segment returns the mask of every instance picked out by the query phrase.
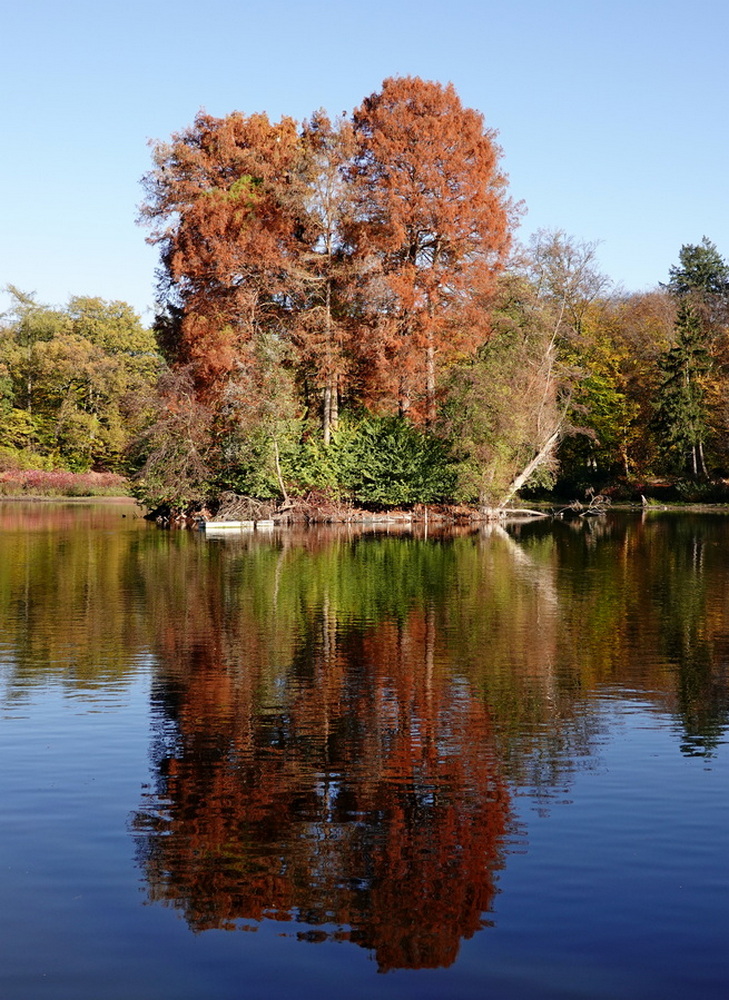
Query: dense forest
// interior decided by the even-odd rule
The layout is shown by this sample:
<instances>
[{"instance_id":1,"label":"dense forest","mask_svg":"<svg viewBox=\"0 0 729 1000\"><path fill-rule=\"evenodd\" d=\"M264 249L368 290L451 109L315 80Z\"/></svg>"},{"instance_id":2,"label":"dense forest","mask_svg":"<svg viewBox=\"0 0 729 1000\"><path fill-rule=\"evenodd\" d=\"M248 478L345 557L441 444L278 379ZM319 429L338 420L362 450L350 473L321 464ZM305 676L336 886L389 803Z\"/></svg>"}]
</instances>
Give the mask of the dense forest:
<instances>
[{"instance_id":1,"label":"dense forest","mask_svg":"<svg viewBox=\"0 0 729 1000\"><path fill-rule=\"evenodd\" d=\"M153 166L145 178L141 220L159 251L157 319L151 332L125 303L77 297L62 308L47 307L13 288L14 307L0 319L0 470L32 467L123 471L147 505L185 509L211 502L225 490L287 505L299 498L379 507L456 502L497 508L529 489L582 497L587 489L633 497L670 482L676 496L719 498L729 471L729 266L708 237L677 250L677 262L654 291L634 293L615 288L597 265L597 246L558 231L538 231L523 245L515 239L523 208L510 199L495 133L479 113L462 105L453 87L411 78L390 78L348 116L332 120L321 110L304 122L236 112L220 119L200 111L190 127L153 146Z\"/></svg>"}]
</instances>

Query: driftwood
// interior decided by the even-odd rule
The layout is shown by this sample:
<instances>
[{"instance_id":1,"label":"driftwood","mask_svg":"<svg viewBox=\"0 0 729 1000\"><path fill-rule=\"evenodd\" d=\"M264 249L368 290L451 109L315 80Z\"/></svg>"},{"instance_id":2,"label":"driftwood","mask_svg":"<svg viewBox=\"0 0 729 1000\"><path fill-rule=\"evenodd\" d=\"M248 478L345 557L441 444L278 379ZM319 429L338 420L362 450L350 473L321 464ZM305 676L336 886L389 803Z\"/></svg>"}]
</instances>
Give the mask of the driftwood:
<instances>
[{"instance_id":1,"label":"driftwood","mask_svg":"<svg viewBox=\"0 0 729 1000\"><path fill-rule=\"evenodd\" d=\"M590 496L586 505L577 500L559 510L543 510L505 505L481 506L478 510L463 508L448 508L419 506L408 512L396 511L374 513L356 508L345 502L340 502L314 490L304 498L290 498L289 502L263 501L227 490L218 497L217 508L213 504L212 512L214 521L256 521L272 520L282 523L349 523L377 521L399 523L405 521L411 523L435 521L441 524L480 521L496 523L515 518L576 517L588 517L606 513L610 506L610 499L602 495ZM175 526L190 526L211 516L207 509L175 519Z\"/></svg>"},{"instance_id":2,"label":"driftwood","mask_svg":"<svg viewBox=\"0 0 729 1000\"><path fill-rule=\"evenodd\" d=\"M241 521L250 520L254 521L269 520L274 517L277 507L275 503L257 500L248 496L238 495L230 491L220 494L218 510L215 515L216 521Z\"/></svg>"},{"instance_id":3,"label":"driftwood","mask_svg":"<svg viewBox=\"0 0 729 1000\"><path fill-rule=\"evenodd\" d=\"M570 504L560 510L555 512L555 516L562 517L571 514L575 516L582 517L598 516L606 513L610 507L611 503L610 498L601 494L589 495L589 501L586 505L577 500L575 500Z\"/></svg>"}]
</instances>

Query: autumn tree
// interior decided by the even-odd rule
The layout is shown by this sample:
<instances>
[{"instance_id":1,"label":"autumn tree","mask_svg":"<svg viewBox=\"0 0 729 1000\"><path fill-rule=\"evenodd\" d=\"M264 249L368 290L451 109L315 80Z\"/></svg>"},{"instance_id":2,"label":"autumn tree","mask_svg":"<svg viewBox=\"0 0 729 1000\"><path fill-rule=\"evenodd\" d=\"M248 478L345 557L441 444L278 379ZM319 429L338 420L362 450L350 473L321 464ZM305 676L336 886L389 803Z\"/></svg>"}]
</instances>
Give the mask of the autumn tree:
<instances>
[{"instance_id":1,"label":"autumn tree","mask_svg":"<svg viewBox=\"0 0 729 1000\"><path fill-rule=\"evenodd\" d=\"M204 503L208 496L212 467L213 439L212 425L213 415L209 407L202 403L189 367L162 371L157 387L152 417L130 445L130 458L135 476L132 490L150 508L165 512L181 510Z\"/></svg>"},{"instance_id":2,"label":"autumn tree","mask_svg":"<svg viewBox=\"0 0 729 1000\"><path fill-rule=\"evenodd\" d=\"M459 351L473 348L486 335L487 317L485 306L509 248L513 209L506 195L506 180L499 167L500 152L493 130L485 128L483 115L462 105L453 86L407 77L385 79L381 90L367 98L353 114L357 150L350 176L354 206L346 231L358 265L362 307L368 325L367 335L360 338L361 354L372 396L396 401L399 411L434 421L436 410L436 379L439 361Z\"/></svg>"},{"instance_id":3,"label":"autumn tree","mask_svg":"<svg viewBox=\"0 0 729 1000\"><path fill-rule=\"evenodd\" d=\"M612 296L603 315L603 341L611 359L609 363L615 374L615 384L622 397L622 404L617 415L619 419L613 422L613 438L619 446L619 459L626 477L643 476L655 470L660 460L660 443L656 438L654 423L655 410L663 375L658 361L673 344L677 302L661 287L650 291Z\"/></svg>"},{"instance_id":4,"label":"autumn tree","mask_svg":"<svg viewBox=\"0 0 729 1000\"><path fill-rule=\"evenodd\" d=\"M244 360L258 333L276 329L288 312L295 277L294 268L304 217L300 143L296 124L290 117L272 124L264 113L245 116L237 112L220 119L201 111L190 128L174 135L169 143L156 143L153 151L154 167L143 180L147 196L140 217L153 228L148 240L161 248L158 295L161 308L159 332L162 347L173 362L191 366L201 393L210 396L218 393L237 364Z\"/></svg>"},{"instance_id":5,"label":"autumn tree","mask_svg":"<svg viewBox=\"0 0 729 1000\"><path fill-rule=\"evenodd\" d=\"M148 240L161 248L157 337L170 364L189 373L202 403L210 408L221 468L238 481L236 463L272 468L280 495L287 496L286 469L294 431L298 426L303 450L312 434L311 414L319 414L325 450L337 429L342 401L354 411L363 404L432 424L436 413L437 375L445 363L486 339L490 297L508 251L513 213L499 166L500 151L479 113L463 108L453 88L410 78L389 80L347 121L318 112L299 129L290 118L273 125L265 115L232 114L220 120L200 111L191 127L154 146L154 167L145 178L146 198L140 217L153 228ZM272 412L280 402L281 420Z\"/></svg>"},{"instance_id":6,"label":"autumn tree","mask_svg":"<svg viewBox=\"0 0 729 1000\"><path fill-rule=\"evenodd\" d=\"M345 173L353 152L352 124L342 117L332 122L325 112L319 111L301 128L307 187L306 201L309 238L299 257L298 282L302 293L293 332L299 364L306 385L311 382L321 397L321 417L324 445L328 446L339 419L339 405L344 379L351 367L351 352L349 345L351 326L347 300L353 276L349 250L343 238L343 224L349 210L350 194Z\"/></svg>"}]
</instances>

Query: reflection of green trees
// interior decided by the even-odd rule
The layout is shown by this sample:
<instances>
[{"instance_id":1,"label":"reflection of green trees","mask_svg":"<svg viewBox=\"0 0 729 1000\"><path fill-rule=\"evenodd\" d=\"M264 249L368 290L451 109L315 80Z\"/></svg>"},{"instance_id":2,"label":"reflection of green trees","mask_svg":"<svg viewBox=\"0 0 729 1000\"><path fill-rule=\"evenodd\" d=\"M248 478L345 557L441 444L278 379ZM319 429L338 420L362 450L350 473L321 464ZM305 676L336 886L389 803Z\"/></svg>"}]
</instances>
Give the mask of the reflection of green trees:
<instances>
[{"instance_id":1,"label":"reflection of green trees","mask_svg":"<svg viewBox=\"0 0 729 1000\"><path fill-rule=\"evenodd\" d=\"M685 733L684 749L692 753L709 752L729 722L729 680L726 669L729 634L729 574L726 561L729 521L722 515L649 514L562 526L554 531L542 524L522 529L522 545L527 553L547 542L554 547L560 603L560 656L583 695L611 686L633 691L678 715Z\"/></svg>"},{"instance_id":2,"label":"reflection of green trees","mask_svg":"<svg viewBox=\"0 0 729 1000\"><path fill-rule=\"evenodd\" d=\"M134 508L129 505L88 506L55 504L0 503L0 649L13 668L8 681L11 693L22 691L25 686L47 682L48 677L62 677L71 685L85 687L123 678L133 669L135 658L146 645L146 616L134 559L135 543L145 536L144 524L134 520Z\"/></svg>"},{"instance_id":3,"label":"reflection of green trees","mask_svg":"<svg viewBox=\"0 0 729 1000\"><path fill-rule=\"evenodd\" d=\"M710 753L729 723L729 623L726 616L729 605L729 576L726 559L726 518L703 515L665 518L659 527L666 542L662 573L655 573L651 585L654 605L658 605L659 629L662 653L670 664L675 690L675 704L684 729L683 751L693 754Z\"/></svg>"},{"instance_id":4,"label":"reflection of green trees","mask_svg":"<svg viewBox=\"0 0 729 1000\"><path fill-rule=\"evenodd\" d=\"M488 707L516 779L528 743L542 754L547 732L560 759L590 743L584 715L573 708L590 692L613 685L635 691L680 716L691 752L710 747L727 724L727 602L729 586L724 558L728 522L721 516L659 514L553 524L543 523L428 539L329 529L214 541L192 533L164 533L134 519L134 508L95 506L5 504L0 507L0 592L3 647L17 677L41 679L45 671L62 671L70 683L94 681L127 669L141 653L160 652L167 671L183 661L191 644L211 644L222 663L259 663L262 701L293 673L305 679L342 630L407 622L412 614L432 607L437 662L467 681Z\"/></svg>"}]
</instances>

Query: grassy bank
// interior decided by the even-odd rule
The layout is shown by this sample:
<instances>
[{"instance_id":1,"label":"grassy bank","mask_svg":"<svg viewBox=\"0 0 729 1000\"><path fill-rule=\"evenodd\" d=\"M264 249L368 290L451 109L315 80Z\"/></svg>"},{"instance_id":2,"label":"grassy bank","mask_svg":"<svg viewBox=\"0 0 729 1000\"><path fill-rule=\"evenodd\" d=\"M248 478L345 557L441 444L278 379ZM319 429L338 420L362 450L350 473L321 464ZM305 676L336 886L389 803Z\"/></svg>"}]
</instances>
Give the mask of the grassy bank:
<instances>
[{"instance_id":1,"label":"grassy bank","mask_svg":"<svg viewBox=\"0 0 729 1000\"><path fill-rule=\"evenodd\" d=\"M99 473L95 472L77 473L62 470L46 471L34 469L0 471L0 498L31 498L120 497L129 497L129 484L125 477L112 473Z\"/></svg>"}]
</instances>

